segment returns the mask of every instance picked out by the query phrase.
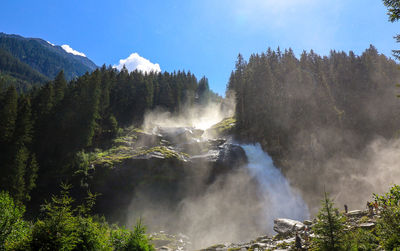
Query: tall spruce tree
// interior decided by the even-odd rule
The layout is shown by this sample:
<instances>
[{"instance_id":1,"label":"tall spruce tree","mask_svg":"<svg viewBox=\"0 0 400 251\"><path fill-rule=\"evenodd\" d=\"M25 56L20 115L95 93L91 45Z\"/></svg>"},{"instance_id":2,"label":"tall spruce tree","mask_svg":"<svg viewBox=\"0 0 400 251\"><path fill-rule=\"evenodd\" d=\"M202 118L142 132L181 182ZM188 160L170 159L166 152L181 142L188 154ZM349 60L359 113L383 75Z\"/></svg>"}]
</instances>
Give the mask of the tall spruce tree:
<instances>
[{"instance_id":1,"label":"tall spruce tree","mask_svg":"<svg viewBox=\"0 0 400 251\"><path fill-rule=\"evenodd\" d=\"M313 225L313 230L315 234L315 238L313 238L313 248L316 250L326 251L330 251L343 250L344 234L344 224L345 220L344 216L340 213L338 209L334 207L332 200L328 196L325 191L324 198L321 204L321 208L317 216L317 223Z\"/></svg>"}]
</instances>

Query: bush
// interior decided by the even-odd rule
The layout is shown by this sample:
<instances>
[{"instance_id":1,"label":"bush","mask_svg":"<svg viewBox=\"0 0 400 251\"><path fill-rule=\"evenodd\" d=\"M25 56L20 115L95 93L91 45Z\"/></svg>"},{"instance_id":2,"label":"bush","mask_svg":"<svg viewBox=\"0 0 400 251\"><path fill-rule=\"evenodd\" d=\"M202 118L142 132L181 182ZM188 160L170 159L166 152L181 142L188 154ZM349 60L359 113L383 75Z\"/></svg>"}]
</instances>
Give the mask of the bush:
<instances>
[{"instance_id":1,"label":"bush","mask_svg":"<svg viewBox=\"0 0 400 251\"><path fill-rule=\"evenodd\" d=\"M22 217L26 209L22 206L15 204L13 199L6 191L1 191L0 194L0 250L13 249L14 246L23 239L27 237L29 233L29 227L28 223L23 220Z\"/></svg>"},{"instance_id":2,"label":"bush","mask_svg":"<svg viewBox=\"0 0 400 251\"><path fill-rule=\"evenodd\" d=\"M139 251L150 251L154 250L154 246L150 244L148 239L145 234L146 228L142 224L140 219L136 225L133 232L127 229L123 228L117 228L113 230L111 236L111 241L115 251L128 251L132 250Z\"/></svg>"},{"instance_id":3,"label":"bush","mask_svg":"<svg viewBox=\"0 0 400 251\"><path fill-rule=\"evenodd\" d=\"M380 218L377 223L377 233L380 243L385 250L400 250L400 190L400 186L396 185L391 188L389 192L384 195L380 196L375 194L374 196L379 206L380 214Z\"/></svg>"},{"instance_id":4,"label":"bush","mask_svg":"<svg viewBox=\"0 0 400 251\"><path fill-rule=\"evenodd\" d=\"M369 230L359 229L357 229L348 233L347 232L344 248L344 250L365 251L374 250L378 250L378 240L373 231Z\"/></svg>"},{"instance_id":5,"label":"bush","mask_svg":"<svg viewBox=\"0 0 400 251\"><path fill-rule=\"evenodd\" d=\"M108 234L108 225L97 222L89 215L90 210L94 203L96 195L89 193L86 203L75 208L72 207L73 200L69 195L70 186L66 185L62 185L61 196L53 196L51 202L44 205L45 216L43 220L38 220L34 225L30 242L27 246L32 250L111 250Z\"/></svg>"},{"instance_id":6,"label":"bush","mask_svg":"<svg viewBox=\"0 0 400 251\"><path fill-rule=\"evenodd\" d=\"M62 185L61 196L53 196L51 202L45 204L42 209L45 213L44 219L38 221L34 224L31 238L29 246L31 250L73 250L79 242L78 233L77 234L78 223L76 218L73 214L72 205L73 200L69 195L70 186Z\"/></svg>"},{"instance_id":7,"label":"bush","mask_svg":"<svg viewBox=\"0 0 400 251\"><path fill-rule=\"evenodd\" d=\"M18 241L12 246L11 250L83 250L87 251L108 250L120 250L151 251L155 249L149 242L145 233L145 228L139 220L133 231L123 228L114 227L110 228L108 224L104 221L96 220L90 215L90 210L93 206L97 195L94 195L89 192L85 203L76 207L72 206L74 201L69 195L70 186L62 184L61 196L53 196L51 202L45 203L43 207L44 217L36 222L33 226L31 233L22 239L18 237ZM15 218L19 219L22 215L22 213Z\"/></svg>"}]
</instances>

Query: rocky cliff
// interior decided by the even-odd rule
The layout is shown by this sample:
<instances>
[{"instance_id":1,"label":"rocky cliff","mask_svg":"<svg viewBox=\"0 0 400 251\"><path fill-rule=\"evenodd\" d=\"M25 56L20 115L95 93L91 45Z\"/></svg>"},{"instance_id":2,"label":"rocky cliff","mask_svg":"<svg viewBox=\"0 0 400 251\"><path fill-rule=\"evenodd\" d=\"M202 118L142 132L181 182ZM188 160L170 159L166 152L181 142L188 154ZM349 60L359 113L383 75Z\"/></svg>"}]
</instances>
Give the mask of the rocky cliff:
<instances>
[{"instance_id":1,"label":"rocky cliff","mask_svg":"<svg viewBox=\"0 0 400 251\"><path fill-rule=\"evenodd\" d=\"M86 181L93 192L102 194L98 199L96 208L97 212L104 214L112 221L126 222L125 213L133 197L139 189L155 200L165 200L169 207L174 207L184 196L201 194L204 189L220 175L238 168L247 162L246 154L238 144L233 143L231 137L226 132L234 126L234 119L227 119L207 130L202 130L191 127L155 127L147 131L132 127L125 129L113 143L112 147L104 151L96 150L93 154L91 165ZM199 176L203 184L188 192L187 187L182 191L184 184L199 182ZM224 135L219 138L215 135Z\"/></svg>"}]
</instances>

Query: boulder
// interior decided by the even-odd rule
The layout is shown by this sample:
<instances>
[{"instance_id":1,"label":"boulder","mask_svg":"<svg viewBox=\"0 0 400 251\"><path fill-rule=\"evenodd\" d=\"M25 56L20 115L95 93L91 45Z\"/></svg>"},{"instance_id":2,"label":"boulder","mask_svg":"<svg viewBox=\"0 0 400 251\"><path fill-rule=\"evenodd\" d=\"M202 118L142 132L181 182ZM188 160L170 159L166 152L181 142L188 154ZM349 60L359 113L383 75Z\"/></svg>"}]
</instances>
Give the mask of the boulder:
<instances>
[{"instance_id":1,"label":"boulder","mask_svg":"<svg viewBox=\"0 0 400 251\"><path fill-rule=\"evenodd\" d=\"M361 217L367 214L367 213L361 210L352 210L354 211L350 211L345 215L352 217Z\"/></svg>"},{"instance_id":2,"label":"boulder","mask_svg":"<svg viewBox=\"0 0 400 251\"><path fill-rule=\"evenodd\" d=\"M244 150L241 146L234 144L226 143L221 146L218 154L217 163L223 165L231 167L234 166L239 166L243 164L247 163L247 158L246 154Z\"/></svg>"},{"instance_id":3,"label":"boulder","mask_svg":"<svg viewBox=\"0 0 400 251\"><path fill-rule=\"evenodd\" d=\"M305 225L301 222L295 220L289 219L281 218L279 219L275 219L274 221L274 225L273 230L282 235L286 235L294 233L295 231L302 230L305 228Z\"/></svg>"}]
</instances>

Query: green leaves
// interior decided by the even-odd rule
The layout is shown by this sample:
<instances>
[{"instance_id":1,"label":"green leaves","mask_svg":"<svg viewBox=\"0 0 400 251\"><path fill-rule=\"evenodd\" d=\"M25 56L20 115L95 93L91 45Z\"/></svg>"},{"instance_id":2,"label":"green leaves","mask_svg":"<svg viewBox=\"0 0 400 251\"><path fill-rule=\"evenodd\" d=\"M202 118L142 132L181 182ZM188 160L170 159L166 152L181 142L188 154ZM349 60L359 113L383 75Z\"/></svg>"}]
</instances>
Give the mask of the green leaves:
<instances>
[{"instance_id":1,"label":"green leaves","mask_svg":"<svg viewBox=\"0 0 400 251\"><path fill-rule=\"evenodd\" d=\"M29 225L22 218L25 211L25 207L15 204L10 195L6 191L1 191L0 194L0 250L5 250L13 246L22 239L26 237L29 232Z\"/></svg>"},{"instance_id":2,"label":"green leaves","mask_svg":"<svg viewBox=\"0 0 400 251\"><path fill-rule=\"evenodd\" d=\"M381 245L387 250L400 249L400 185L394 185L386 194L382 195L374 195L375 199L379 205L380 217L377 223L377 234L379 238Z\"/></svg>"},{"instance_id":3,"label":"green leaves","mask_svg":"<svg viewBox=\"0 0 400 251\"><path fill-rule=\"evenodd\" d=\"M322 202L322 206L317 216L317 223L313 227L314 232L316 236L313 240L313 246L318 250L326 250L328 251L341 250L344 242L344 227L345 219L343 215L339 213L338 209L333 207L333 202L328 197L326 193L324 199Z\"/></svg>"},{"instance_id":4,"label":"green leaves","mask_svg":"<svg viewBox=\"0 0 400 251\"><path fill-rule=\"evenodd\" d=\"M94 205L97 195L89 192L85 203L74 207L74 200L69 194L72 185L61 184L61 191L59 195L53 196L50 202L46 202L42 208L44 215L31 226L26 222L22 218L24 211L24 207L15 205L13 199L5 192L0 192L0 250L84 250L88 251L109 250L126 250L149 251L154 250L145 233L146 229L139 219L133 231L125 228L120 228L116 226L111 227L104 221L95 220L90 214L90 210Z\"/></svg>"},{"instance_id":5,"label":"green leaves","mask_svg":"<svg viewBox=\"0 0 400 251\"><path fill-rule=\"evenodd\" d=\"M133 232L124 228L117 228L111 232L111 241L116 251L127 251L131 250L144 251L151 251L155 248L150 244L148 239L145 234L146 228L142 224L141 220L139 219L136 224Z\"/></svg>"}]
</instances>

